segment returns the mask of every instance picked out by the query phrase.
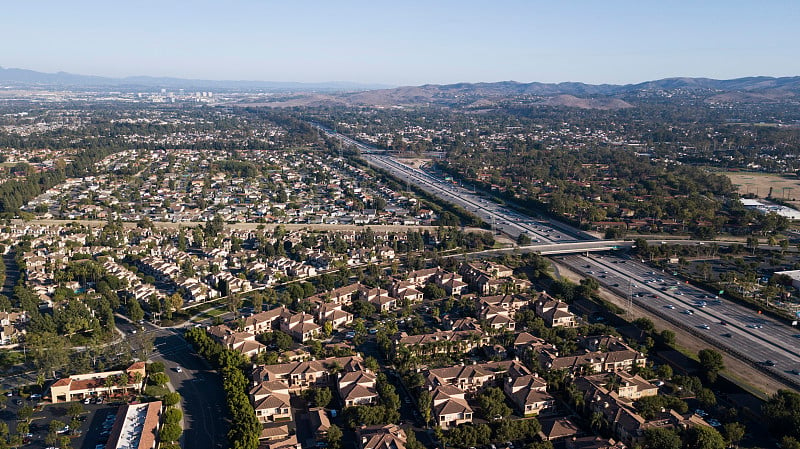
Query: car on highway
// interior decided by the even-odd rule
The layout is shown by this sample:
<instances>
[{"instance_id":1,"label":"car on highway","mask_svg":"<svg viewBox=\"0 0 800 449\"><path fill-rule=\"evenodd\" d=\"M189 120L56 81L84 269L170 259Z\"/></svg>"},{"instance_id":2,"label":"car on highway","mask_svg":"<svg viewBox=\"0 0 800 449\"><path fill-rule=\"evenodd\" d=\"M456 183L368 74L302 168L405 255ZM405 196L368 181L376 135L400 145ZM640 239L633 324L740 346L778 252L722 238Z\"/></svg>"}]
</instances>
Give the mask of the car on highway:
<instances>
[{"instance_id":1,"label":"car on highway","mask_svg":"<svg viewBox=\"0 0 800 449\"><path fill-rule=\"evenodd\" d=\"M707 324L703 324L699 326L701 328L706 330L710 329L710 326Z\"/></svg>"},{"instance_id":2,"label":"car on highway","mask_svg":"<svg viewBox=\"0 0 800 449\"><path fill-rule=\"evenodd\" d=\"M763 325L759 324L749 324L745 326L748 328L755 329L759 329L763 328Z\"/></svg>"},{"instance_id":3,"label":"car on highway","mask_svg":"<svg viewBox=\"0 0 800 449\"><path fill-rule=\"evenodd\" d=\"M180 366L176 366L175 369L176 372L180 373L182 372L182 368Z\"/></svg>"},{"instance_id":4,"label":"car on highway","mask_svg":"<svg viewBox=\"0 0 800 449\"><path fill-rule=\"evenodd\" d=\"M775 366L775 362L771 360L765 360L763 363L763 365L772 367Z\"/></svg>"},{"instance_id":5,"label":"car on highway","mask_svg":"<svg viewBox=\"0 0 800 449\"><path fill-rule=\"evenodd\" d=\"M798 368L791 370L790 372L795 375L800 375L800 369L796 369Z\"/></svg>"},{"instance_id":6,"label":"car on highway","mask_svg":"<svg viewBox=\"0 0 800 449\"><path fill-rule=\"evenodd\" d=\"M664 307L670 309L675 309L675 306L673 304L669 304Z\"/></svg>"},{"instance_id":7,"label":"car on highway","mask_svg":"<svg viewBox=\"0 0 800 449\"><path fill-rule=\"evenodd\" d=\"M691 309L685 309L683 312L684 314L691 315L694 313Z\"/></svg>"}]
</instances>

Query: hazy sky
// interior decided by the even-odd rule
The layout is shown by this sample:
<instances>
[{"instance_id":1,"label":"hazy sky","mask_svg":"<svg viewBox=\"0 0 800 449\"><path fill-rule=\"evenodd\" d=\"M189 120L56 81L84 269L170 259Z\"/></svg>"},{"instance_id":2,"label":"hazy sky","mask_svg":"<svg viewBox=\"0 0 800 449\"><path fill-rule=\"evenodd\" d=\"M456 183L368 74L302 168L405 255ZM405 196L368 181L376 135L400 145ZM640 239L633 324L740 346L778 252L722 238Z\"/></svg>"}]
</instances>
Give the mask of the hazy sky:
<instances>
[{"instance_id":1,"label":"hazy sky","mask_svg":"<svg viewBox=\"0 0 800 449\"><path fill-rule=\"evenodd\" d=\"M318 82L351 81L399 85L510 80L551 82L628 83L675 76L699 76L725 79L751 75L800 76L800 0L643 0L629 1L597 0L419 1L415 0L371 1L329 0L159 0L36 0L2 2L0 9L0 66L110 76L144 75L210 79Z\"/></svg>"}]
</instances>

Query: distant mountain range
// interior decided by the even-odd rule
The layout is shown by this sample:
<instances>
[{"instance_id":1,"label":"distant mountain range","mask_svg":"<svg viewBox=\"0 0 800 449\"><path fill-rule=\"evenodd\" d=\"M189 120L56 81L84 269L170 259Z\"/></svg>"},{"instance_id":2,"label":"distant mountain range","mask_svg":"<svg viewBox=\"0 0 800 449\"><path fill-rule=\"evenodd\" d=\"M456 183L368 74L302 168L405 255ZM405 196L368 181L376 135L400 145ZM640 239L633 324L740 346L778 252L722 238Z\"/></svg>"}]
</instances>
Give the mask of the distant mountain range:
<instances>
[{"instance_id":1,"label":"distant mountain range","mask_svg":"<svg viewBox=\"0 0 800 449\"><path fill-rule=\"evenodd\" d=\"M73 74L65 72L47 73L24 69L0 67L0 83L4 83L19 86L33 86L93 89L114 88L121 89L164 88L172 90L181 89L204 90L239 90L272 91L352 91L386 88L390 85L347 82L331 82L311 83L260 81L236 80L207 80L166 77L135 76L122 78L118 78Z\"/></svg>"},{"instance_id":2,"label":"distant mountain range","mask_svg":"<svg viewBox=\"0 0 800 449\"><path fill-rule=\"evenodd\" d=\"M456 104L488 107L505 98L542 97L541 105L601 109L618 109L632 106L628 101L640 94L653 94L682 91L698 95L711 102L756 102L794 100L800 98L800 77L750 77L728 80L717 80L705 78L670 78L636 84L620 85L603 84L597 85L573 82L557 83L520 83L512 81L489 83L463 83L447 85L428 85L356 92L342 95L349 102L359 104Z\"/></svg>"},{"instance_id":3,"label":"distant mountain range","mask_svg":"<svg viewBox=\"0 0 800 449\"><path fill-rule=\"evenodd\" d=\"M304 83L289 82L204 80L143 76L116 78L70 74L65 72L45 73L29 70L0 67L0 84L15 86L29 86L88 89L171 89L230 91L261 91L292 92L293 96L271 101L269 106L312 106L324 104L392 106L390 105L430 105L482 107L492 108L507 99L532 98L533 104L594 109L617 109L631 107L637 96L681 92L698 95L708 102L734 103L739 102L776 102L800 100L800 77L750 77L727 80L679 77L624 85L603 84L597 85L575 82L553 83L503 81L491 83L467 83L395 87L348 82Z\"/></svg>"}]
</instances>

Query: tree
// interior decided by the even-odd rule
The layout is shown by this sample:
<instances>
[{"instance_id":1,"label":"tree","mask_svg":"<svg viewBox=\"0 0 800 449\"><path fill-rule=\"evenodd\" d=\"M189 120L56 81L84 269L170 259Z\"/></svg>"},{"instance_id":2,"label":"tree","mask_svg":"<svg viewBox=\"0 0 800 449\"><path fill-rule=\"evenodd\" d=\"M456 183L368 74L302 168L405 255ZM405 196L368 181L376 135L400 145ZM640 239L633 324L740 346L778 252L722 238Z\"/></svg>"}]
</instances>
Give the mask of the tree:
<instances>
[{"instance_id":1,"label":"tree","mask_svg":"<svg viewBox=\"0 0 800 449\"><path fill-rule=\"evenodd\" d=\"M734 446L738 446L738 444L742 439L745 435L746 429L744 425L738 422L733 422L727 423L723 426L723 431L725 438L730 444Z\"/></svg>"},{"instance_id":2,"label":"tree","mask_svg":"<svg viewBox=\"0 0 800 449\"><path fill-rule=\"evenodd\" d=\"M171 407L177 405L179 402L180 404L181 396L178 392L168 392L163 396L162 400L163 404L167 407Z\"/></svg>"},{"instance_id":3,"label":"tree","mask_svg":"<svg viewBox=\"0 0 800 449\"><path fill-rule=\"evenodd\" d=\"M159 435L162 441L170 442L177 441L180 437L182 433L182 429L178 423L165 423L160 430Z\"/></svg>"},{"instance_id":4,"label":"tree","mask_svg":"<svg viewBox=\"0 0 800 449\"><path fill-rule=\"evenodd\" d=\"M428 390L422 390L418 396L417 400L417 404L421 414L426 427L426 429L431 420L432 414L432 398Z\"/></svg>"},{"instance_id":5,"label":"tree","mask_svg":"<svg viewBox=\"0 0 800 449\"><path fill-rule=\"evenodd\" d=\"M316 407L325 408L329 404L332 399L332 394L330 389L326 387L321 387L313 389L313 400L316 406Z\"/></svg>"},{"instance_id":6,"label":"tree","mask_svg":"<svg viewBox=\"0 0 800 449\"><path fill-rule=\"evenodd\" d=\"M681 449L682 443L680 436L673 429L654 427L645 430L644 448L649 449Z\"/></svg>"},{"instance_id":7,"label":"tree","mask_svg":"<svg viewBox=\"0 0 800 449\"><path fill-rule=\"evenodd\" d=\"M17 411L17 419L21 421L29 422L30 419L33 413L33 408L28 405L26 405L22 407Z\"/></svg>"},{"instance_id":8,"label":"tree","mask_svg":"<svg viewBox=\"0 0 800 449\"><path fill-rule=\"evenodd\" d=\"M673 376L673 370L670 365L666 364L661 364L663 365L659 365L656 371L657 375L662 379L667 380L671 379Z\"/></svg>"},{"instance_id":9,"label":"tree","mask_svg":"<svg viewBox=\"0 0 800 449\"><path fill-rule=\"evenodd\" d=\"M376 359L372 356L368 356L365 360L365 367L367 368L374 373L378 373L380 370L380 366Z\"/></svg>"},{"instance_id":10,"label":"tree","mask_svg":"<svg viewBox=\"0 0 800 449\"><path fill-rule=\"evenodd\" d=\"M497 418L504 418L510 415L512 411L505 403L505 394L498 388L494 387L484 390L478 397L478 403L481 408L485 419L490 420Z\"/></svg>"},{"instance_id":11,"label":"tree","mask_svg":"<svg viewBox=\"0 0 800 449\"><path fill-rule=\"evenodd\" d=\"M51 332L31 332L26 335L26 343L27 349L34 364L41 373L49 374L65 366L69 360L69 344L66 338Z\"/></svg>"},{"instance_id":12,"label":"tree","mask_svg":"<svg viewBox=\"0 0 800 449\"><path fill-rule=\"evenodd\" d=\"M590 419L590 427L593 431L598 432L605 426L605 419L603 414L599 412L592 412Z\"/></svg>"},{"instance_id":13,"label":"tree","mask_svg":"<svg viewBox=\"0 0 800 449\"><path fill-rule=\"evenodd\" d=\"M173 313L181 310L184 302L183 297L177 292L166 298L165 303L165 312L167 316L167 319L172 319Z\"/></svg>"},{"instance_id":14,"label":"tree","mask_svg":"<svg viewBox=\"0 0 800 449\"><path fill-rule=\"evenodd\" d=\"M146 365L146 371L148 374L157 373L162 373L165 371L165 367L164 363L159 361L155 361L150 363Z\"/></svg>"},{"instance_id":15,"label":"tree","mask_svg":"<svg viewBox=\"0 0 800 449\"><path fill-rule=\"evenodd\" d=\"M83 413L84 413L84 409L81 403L79 402L71 402L67 409L67 415L71 418L75 418L79 416Z\"/></svg>"},{"instance_id":16,"label":"tree","mask_svg":"<svg viewBox=\"0 0 800 449\"><path fill-rule=\"evenodd\" d=\"M787 435L800 440L800 394L790 390L780 390L772 396L762 408L766 421L775 435Z\"/></svg>"},{"instance_id":17,"label":"tree","mask_svg":"<svg viewBox=\"0 0 800 449\"><path fill-rule=\"evenodd\" d=\"M688 430L687 435L687 441L688 447L695 449L724 449L726 445L722 436L715 428L704 426L696 426Z\"/></svg>"},{"instance_id":18,"label":"tree","mask_svg":"<svg viewBox=\"0 0 800 449\"><path fill-rule=\"evenodd\" d=\"M724 365L722 355L717 351L710 349L704 349L698 352L698 356L700 364L708 381L711 383L715 382L719 371L724 370Z\"/></svg>"},{"instance_id":19,"label":"tree","mask_svg":"<svg viewBox=\"0 0 800 449\"><path fill-rule=\"evenodd\" d=\"M138 300L134 299L130 299L128 302L128 316L132 321L137 322L144 318L144 312L140 305Z\"/></svg>"},{"instance_id":20,"label":"tree","mask_svg":"<svg viewBox=\"0 0 800 449\"><path fill-rule=\"evenodd\" d=\"M166 384L169 382L169 378L165 373L161 372L157 372L149 375L149 380L152 384L161 386Z\"/></svg>"},{"instance_id":21,"label":"tree","mask_svg":"<svg viewBox=\"0 0 800 449\"><path fill-rule=\"evenodd\" d=\"M343 432L341 430L336 424L332 424L328 429L327 442L330 449L341 449L341 441L343 436Z\"/></svg>"},{"instance_id":22,"label":"tree","mask_svg":"<svg viewBox=\"0 0 800 449\"><path fill-rule=\"evenodd\" d=\"M56 433L60 430L65 427L65 423L59 420L51 420L49 424L48 428L50 432Z\"/></svg>"},{"instance_id":23,"label":"tree","mask_svg":"<svg viewBox=\"0 0 800 449\"><path fill-rule=\"evenodd\" d=\"M448 295L447 294L446 291L441 287L433 283L430 283L423 287L422 292L425 298L433 300L442 298Z\"/></svg>"},{"instance_id":24,"label":"tree","mask_svg":"<svg viewBox=\"0 0 800 449\"><path fill-rule=\"evenodd\" d=\"M163 419L164 423L179 423L183 416L182 410L175 408L170 408L163 412Z\"/></svg>"},{"instance_id":25,"label":"tree","mask_svg":"<svg viewBox=\"0 0 800 449\"><path fill-rule=\"evenodd\" d=\"M780 446L783 449L800 449L800 442L796 439L790 436L785 436L781 439Z\"/></svg>"},{"instance_id":26,"label":"tree","mask_svg":"<svg viewBox=\"0 0 800 449\"><path fill-rule=\"evenodd\" d=\"M71 449L71 445L72 443L71 439L69 437L65 435L66 436L61 436L59 439L59 447L62 449Z\"/></svg>"},{"instance_id":27,"label":"tree","mask_svg":"<svg viewBox=\"0 0 800 449\"><path fill-rule=\"evenodd\" d=\"M273 345L274 343L279 351L285 351L291 348L293 344L292 337L285 333L281 331L273 331L271 336Z\"/></svg>"},{"instance_id":28,"label":"tree","mask_svg":"<svg viewBox=\"0 0 800 449\"><path fill-rule=\"evenodd\" d=\"M702 407L706 408L710 408L716 405L717 403L716 397L712 390L708 388L703 388L699 390L701 391L696 392L696 397Z\"/></svg>"}]
</instances>

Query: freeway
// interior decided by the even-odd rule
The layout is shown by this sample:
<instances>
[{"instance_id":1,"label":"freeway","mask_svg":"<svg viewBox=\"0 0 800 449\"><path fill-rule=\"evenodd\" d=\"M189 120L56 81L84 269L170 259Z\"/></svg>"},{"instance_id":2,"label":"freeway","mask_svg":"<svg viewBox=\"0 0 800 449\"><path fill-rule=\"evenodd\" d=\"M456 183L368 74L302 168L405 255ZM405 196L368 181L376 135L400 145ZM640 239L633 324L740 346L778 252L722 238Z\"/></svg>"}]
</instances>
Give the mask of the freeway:
<instances>
[{"instance_id":1,"label":"freeway","mask_svg":"<svg viewBox=\"0 0 800 449\"><path fill-rule=\"evenodd\" d=\"M387 171L406 183L412 184L429 193L464 208L492 225L493 229L507 234L514 238L524 233L528 235L533 243L549 243L572 242L589 239L587 235L564 224L551 220L531 218L499 204L477 193L424 171L410 167L397 161L392 157L381 154L381 150L356 141L348 137L315 124L313 125L331 137L336 138L348 145L358 148L364 160L370 165Z\"/></svg>"},{"instance_id":2,"label":"freeway","mask_svg":"<svg viewBox=\"0 0 800 449\"><path fill-rule=\"evenodd\" d=\"M583 275L596 278L602 285L624 297L628 297L639 306L662 318L687 330L709 343L753 364L769 374L800 389L800 332L778 320L757 313L748 308L718 297L703 290L684 283L678 278L635 261L609 255L593 257L570 255L559 260Z\"/></svg>"},{"instance_id":3,"label":"freeway","mask_svg":"<svg viewBox=\"0 0 800 449\"><path fill-rule=\"evenodd\" d=\"M590 252L631 246L631 242L619 242L599 240L554 220L533 219L487 199L476 193L421 170L404 165L382 151L316 125L325 133L359 149L367 163L379 168L444 200L458 205L494 224L496 229L514 237L526 232L535 244L512 249L512 251L536 251L546 255L586 253L586 256L570 255L562 257L563 262L586 276L595 277L603 285L623 297L628 297L645 310L689 331L706 342L758 367L764 372L788 385L800 388L800 332L783 322L755 313L748 307L717 298L705 291L683 284L681 280L665 273L657 273L645 264L612 256L589 257ZM689 245L699 245L718 242L703 242L690 240L670 242Z\"/></svg>"}]
</instances>

